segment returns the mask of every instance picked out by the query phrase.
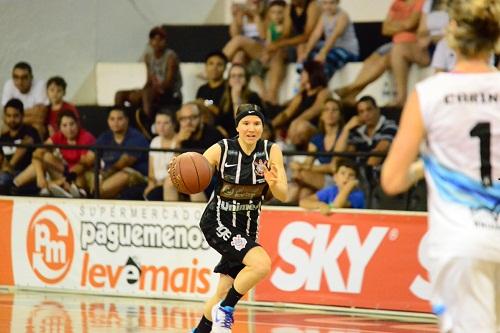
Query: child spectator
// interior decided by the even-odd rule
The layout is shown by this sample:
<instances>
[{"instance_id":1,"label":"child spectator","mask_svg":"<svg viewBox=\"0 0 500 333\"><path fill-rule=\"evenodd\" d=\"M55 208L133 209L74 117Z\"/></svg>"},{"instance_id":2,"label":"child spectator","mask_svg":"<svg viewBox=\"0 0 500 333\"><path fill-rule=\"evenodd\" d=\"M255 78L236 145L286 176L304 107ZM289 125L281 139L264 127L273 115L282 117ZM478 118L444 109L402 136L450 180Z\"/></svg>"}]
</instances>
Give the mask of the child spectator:
<instances>
[{"instance_id":1,"label":"child spectator","mask_svg":"<svg viewBox=\"0 0 500 333\"><path fill-rule=\"evenodd\" d=\"M163 201L163 184L168 175L167 171L168 165L174 154L173 152L150 152L149 155L148 181L146 189L144 191L144 198L149 201ZM155 128L158 135L151 141L150 148L164 148L175 149L177 146L174 117L171 113L160 112L156 114L155 121Z\"/></svg>"},{"instance_id":2,"label":"child spectator","mask_svg":"<svg viewBox=\"0 0 500 333\"><path fill-rule=\"evenodd\" d=\"M15 179L16 186L22 186L36 179L36 183L41 192L46 194L50 193L57 197L85 197L87 193L81 188L85 185L77 179L78 169L82 169L80 163L82 158L88 151L84 149L62 149L39 148L34 152L33 157L32 164ZM77 145L90 146L95 143L95 139L92 134L80 127L79 120L75 112L71 110L67 109L58 112L57 121L57 131L50 138L45 141L45 144Z\"/></svg>"},{"instance_id":3,"label":"child spectator","mask_svg":"<svg viewBox=\"0 0 500 333\"><path fill-rule=\"evenodd\" d=\"M299 206L308 209L319 209L320 212L325 215L329 215L332 208L364 208L365 204L365 200L364 193L359 189L357 187L359 183L358 178L358 173L356 165L351 160L339 160L337 164L337 168L333 176L336 185L329 186L301 200L300 201Z\"/></svg>"},{"instance_id":4,"label":"child spectator","mask_svg":"<svg viewBox=\"0 0 500 333\"><path fill-rule=\"evenodd\" d=\"M23 104L20 100L15 98L8 100L4 107L4 126L6 130L0 137L0 142L5 143L27 144L40 143L41 141L38 132L30 125L23 124L24 109ZM1 167L0 176L0 194L11 194L11 188L13 184L13 178L27 168L31 162L33 149L9 146L2 146L0 153L0 163ZM23 193L26 194L34 194L32 193Z\"/></svg>"},{"instance_id":5,"label":"child spectator","mask_svg":"<svg viewBox=\"0 0 500 333\"><path fill-rule=\"evenodd\" d=\"M313 59L325 64L324 68L327 79L331 78L335 72L341 68L348 62L357 61L359 56L359 44L355 32L354 26L347 13L339 7L339 0L321 0L322 6L322 14L311 35L307 43L303 56L297 60L302 63L307 55L308 59ZM323 40L319 40L323 37Z\"/></svg>"},{"instance_id":6,"label":"child spectator","mask_svg":"<svg viewBox=\"0 0 500 333\"><path fill-rule=\"evenodd\" d=\"M46 86L47 90L47 94L49 102L48 109L47 121L47 125L49 136L52 136L58 129L58 114L64 110L68 110L72 112L76 115L76 118L79 122L79 113L75 106L63 100L64 95L65 96L67 84L65 80L61 76L56 76L50 78L47 82Z\"/></svg>"}]
</instances>

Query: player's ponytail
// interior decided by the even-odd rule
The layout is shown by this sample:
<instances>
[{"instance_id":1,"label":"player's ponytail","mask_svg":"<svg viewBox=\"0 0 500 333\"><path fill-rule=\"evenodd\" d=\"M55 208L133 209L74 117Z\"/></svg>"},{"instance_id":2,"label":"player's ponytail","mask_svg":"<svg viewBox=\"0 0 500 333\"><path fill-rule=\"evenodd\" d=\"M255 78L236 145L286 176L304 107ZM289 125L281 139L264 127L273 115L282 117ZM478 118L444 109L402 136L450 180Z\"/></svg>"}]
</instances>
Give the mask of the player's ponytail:
<instances>
[{"instance_id":1,"label":"player's ponytail","mask_svg":"<svg viewBox=\"0 0 500 333\"><path fill-rule=\"evenodd\" d=\"M481 53L494 51L495 49L499 50L500 26L500 2L497 0L451 0L448 5L450 17L452 21L447 35L449 46L458 51L462 55L467 58L473 57Z\"/></svg>"}]
</instances>

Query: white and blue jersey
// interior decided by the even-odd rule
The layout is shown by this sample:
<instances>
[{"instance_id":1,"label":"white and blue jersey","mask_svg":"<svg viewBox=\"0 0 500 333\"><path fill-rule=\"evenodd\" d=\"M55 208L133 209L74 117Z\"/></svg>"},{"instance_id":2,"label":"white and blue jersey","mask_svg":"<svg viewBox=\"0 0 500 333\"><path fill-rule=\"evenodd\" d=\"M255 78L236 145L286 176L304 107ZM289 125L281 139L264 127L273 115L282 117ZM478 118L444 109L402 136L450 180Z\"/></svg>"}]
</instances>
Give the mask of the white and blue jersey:
<instances>
[{"instance_id":1,"label":"white and blue jersey","mask_svg":"<svg viewBox=\"0 0 500 333\"><path fill-rule=\"evenodd\" d=\"M422 149L428 187L429 227L429 257L467 257L500 262L500 72L489 73L440 73L417 84L416 89L426 132L426 142Z\"/></svg>"}]
</instances>

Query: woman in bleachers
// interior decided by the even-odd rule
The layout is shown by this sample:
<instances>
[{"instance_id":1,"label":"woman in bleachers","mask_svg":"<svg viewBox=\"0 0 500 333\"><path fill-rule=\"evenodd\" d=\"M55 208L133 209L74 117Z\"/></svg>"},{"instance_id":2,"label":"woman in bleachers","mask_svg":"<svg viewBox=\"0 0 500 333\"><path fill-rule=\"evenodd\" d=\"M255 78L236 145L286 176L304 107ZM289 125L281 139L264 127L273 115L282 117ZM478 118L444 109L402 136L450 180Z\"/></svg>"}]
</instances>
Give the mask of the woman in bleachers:
<instances>
[{"instance_id":1,"label":"woman in bleachers","mask_svg":"<svg viewBox=\"0 0 500 333\"><path fill-rule=\"evenodd\" d=\"M60 197L77 197L86 196L83 186L77 179L78 169L82 167L80 164L82 156L86 154L88 150L82 149L56 149L38 148L33 155L32 164L15 178L15 183L20 187L36 179L36 183L42 192L40 193L50 194ZM95 139L93 135L81 127L77 116L72 110L63 110L58 112L58 131L45 141L45 144L78 145L89 146L95 144Z\"/></svg>"},{"instance_id":2,"label":"woman in bleachers","mask_svg":"<svg viewBox=\"0 0 500 333\"><path fill-rule=\"evenodd\" d=\"M243 64L247 62L249 56L256 58L255 51L265 41L265 20L266 4L264 0L248 0L243 4L233 3L231 8L233 19L229 27L231 39L224 47L223 52L232 63Z\"/></svg>"},{"instance_id":3,"label":"woman in bleachers","mask_svg":"<svg viewBox=\"0 0 500 333\"><path fill-rule=\"evenodd\" d=\"M383 23L382 33L387 36L392 36L392 42L384 44L378 48L367 58L363 61L363 65L357 76L353 82L343 87L336 89L335 92L342 100L345 105L355 106L356 102L356 96L368 85L377 79L389 68L393 68L396 85L397 95L395 100L389 104L393 106L400 106L406 97L406 89L409 67L411 63L416 63L422 66L428 65L430 61L429 54L427 50L427 46L422 46L422 43L417 43L417 30L419 27L424 0L394 0L386 17Z\"/></svg>"},{"instance_id":4,"label":"woman in bleachers","mask_svg":"<svg viewBox=\"0 0 500 333\"><path fill-rule=\"evenodd\" d=\"M424 4L424 0L394 0L389 10L388 17L384 22L382 31L384 35L391 36L393 44L390 54L390 65L394 76L396 95L394 99L389 105L401 108L406 99L407 93L407 85L410 66L414 63L420 66L427 66L430 62L430 58L427 46L418 43L417 31L422 14L422 9Z\"/></svg>"},{"instance_id":5,"label":"woman in bleachers","mask_svg":"<svg viewBox=\"0 0 500 333\"><path fill-rule=\"evenodd\" d=\"M163 183L168 175L167 172L168 165L174 154L173 152L149 152L148 171L148 181L147 186L144 191L144 198L149 201L163 201ZM151 140L150 148L156 148L173 149L177 148L177 142L175 138L176 134L175 129L175 121L173 115L170 113L160 111L160 112L156 114L154 126L158 135Z\"/></svg>"},{"instance_id":6,"label":"woman in bleachers","mask_svg":"<svg viewBox=\"0 0 500 333\"><path fill-rule=\"evenodd\" d=\"M309 38L320 16L320 8L317 0L291 0L286 12L284 23L283 37L267 45L265 51L270 57L269 66L269 70L267 74L268 86L268 102L275 104L279 103L278 97L281 84L286 74L286 69L285 65L286 61L292 62L301 57L305 49L305 44Z\"/></svg>"},{"instance_id":7,"label":"woman in bleachers","mask_svg":"<svg viewBox=\"0 0 500 333\"><path fill-rule=\"evenodd\" d=\"M302 162L293 162L289 165L292 171L292 178L299 188L298 193L298 200L305 197L329 184L332 182L331 175L335 168L335 166L330 156L309 156ZM321 152L333 152L338 138L339 138L344 122L341 105L340 101L330 98L326 100L320 116L319 125L319 132L314 135L309 142L307 150L312 153Z\"/></svg>"},{"instance_id":8,"label":"woman in bleachers","mask_svg":"<svg viewBox=\"0 0 500 333\"><path fill-rule=\"evenodd\" d=\"M339 0L322 0L322 13L318 22L307 43L304 54L298 60L299 63L305 62L306 58L315 60L324 63L325 73L328 80L332 77L336 71L343 67L348 62L357 61L359 56L359 44L355 32L354 26L347 12L340 8L339 4Z\"/></svg>"},{"instance_id":9,"label":"woman in bleachers","mask_svg":"<svg viewBox=\"0 0 500 333\"><path fill-rule=\"evenodd\" d=\"M322 64L316 61L306 61L301 72L301 89L299 93L295 95L285 109L272 119L272 124L275 129L286 128L294 119L308 121L316 125L325 101L330 97L330 93L327 88L327 81Z\"/></svg>"},{"instance_id":10,"label":"woman in bleachers","mask_svg":"<svg viewBox=\"0 0 500 333\"><path fill-rule=\"evenodd\" d=\"M272 55L264 51L267 45L277 41L283 37L285 15L287 4L284 0L274 0L270 2L265 11L265 18L260 18L258 23L259 37L250 37L242 34L232 37L230 41L226 44L223 50L224 54L234 63L247 64L247 69L253 82L256 84L258 92L265 100L269 99L268 92L264 81L265 77L265 73Z\"/></svg>"},{"instance_id":11,"label":"woman in bleachers","mask_svg":"<svg viewBox=\"0 0 500 333\"><path fill-rule=\"evenodd\" d=\"M227 85L221 100L220 111L215 120L215 125L220 132L224 134L225 137L233 137L237 134L234 119L235 113L239 105L248 103L257 105L262 108L262 103L260 98L257 93L249 89L249 76L244 66L237 64L233 64L229 70Z\"/></svg>"}]
</instances>

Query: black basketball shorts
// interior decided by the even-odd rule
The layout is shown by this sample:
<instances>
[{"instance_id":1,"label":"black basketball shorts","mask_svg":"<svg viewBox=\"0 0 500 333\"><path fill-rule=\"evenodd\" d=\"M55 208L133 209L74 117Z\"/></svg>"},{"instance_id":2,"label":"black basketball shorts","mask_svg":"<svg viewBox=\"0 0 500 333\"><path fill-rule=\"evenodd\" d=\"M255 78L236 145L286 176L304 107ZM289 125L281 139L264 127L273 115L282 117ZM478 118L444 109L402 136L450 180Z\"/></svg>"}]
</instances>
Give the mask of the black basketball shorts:
<instances>
[{"instance_id":1,"label":"black basketball shorts","mask_svg":"<svg viewBox=\"0 0 500 333\"><path fill-rule=\"evenodd\" d=\"M216 216L210 216L213 214L204 214L200 222L200 227L209 245L222 255L221 260L214 269L214 272L228 275L234 278L245 266L243 260L248 251L255 247L260 246L251 236L246 235L246 233L228 223L222 223L217 221Z\"/></svg>"}]
</instances>

